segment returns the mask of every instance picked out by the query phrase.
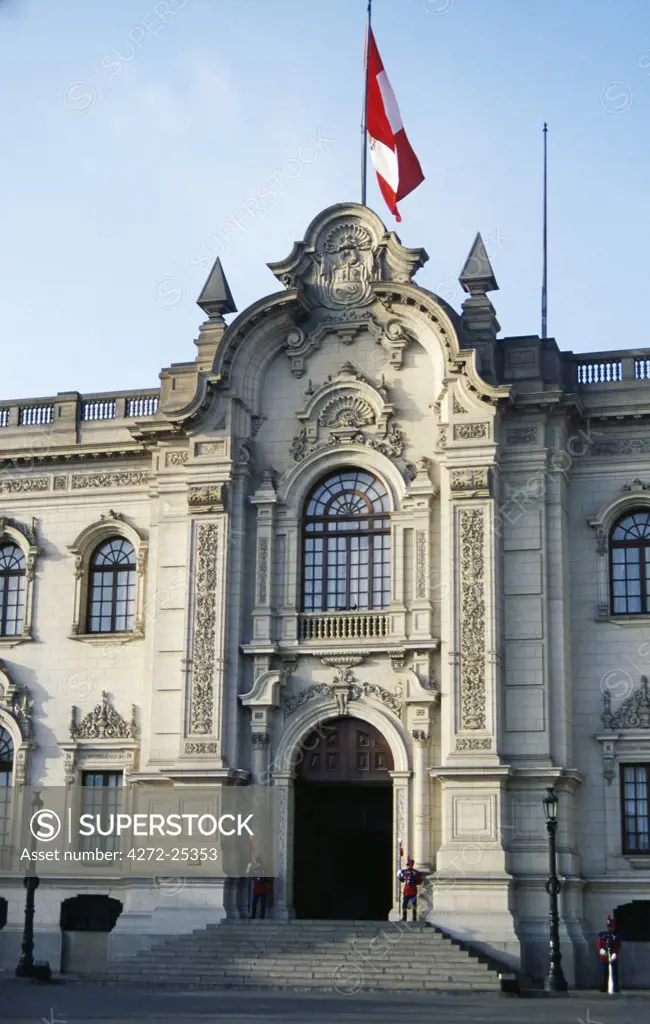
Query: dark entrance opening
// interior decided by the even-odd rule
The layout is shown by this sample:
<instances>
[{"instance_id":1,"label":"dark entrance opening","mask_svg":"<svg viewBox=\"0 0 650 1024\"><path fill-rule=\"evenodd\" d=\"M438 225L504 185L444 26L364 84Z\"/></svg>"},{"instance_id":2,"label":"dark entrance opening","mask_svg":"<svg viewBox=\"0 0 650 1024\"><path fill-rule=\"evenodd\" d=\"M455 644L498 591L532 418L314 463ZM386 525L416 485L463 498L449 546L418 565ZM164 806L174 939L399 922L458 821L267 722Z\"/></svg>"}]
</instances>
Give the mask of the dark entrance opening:
<instances>
[{"instance_id":1,"label":"dark entrance opening","mask_svg":"<svg viewBox=\"0 0 650 1024\"><path fill-rule=\"evenodd\" d=\"M294 846L294 902L297 918L328 919L386 920L393 902L392 855L392 783L389 773L393 767L391 752L381 734L369 724L353 718L330 720L309 736L303 745L303 757L298 767L295 791Z\"/></svg>"}]
</instances>

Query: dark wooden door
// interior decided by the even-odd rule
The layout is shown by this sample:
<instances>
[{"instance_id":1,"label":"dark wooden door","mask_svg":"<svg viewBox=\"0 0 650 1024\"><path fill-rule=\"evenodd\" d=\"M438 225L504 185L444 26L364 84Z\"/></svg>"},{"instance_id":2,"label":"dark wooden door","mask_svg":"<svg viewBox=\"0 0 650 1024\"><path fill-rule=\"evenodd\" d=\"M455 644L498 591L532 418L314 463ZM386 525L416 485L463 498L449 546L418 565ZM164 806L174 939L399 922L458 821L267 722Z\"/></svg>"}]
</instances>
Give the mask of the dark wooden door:
<instances>
[{"instance_id":1,"label":"dark wooden door","mask_svg":"<svg viewBox=\"0 0 650 1024\"><path fill-rule=\"evenodd\" d=\"M389 773L393 767L391 752L384 738L370 725L353 717L330 720L308 737L302 747L303 755L297 767L294 839L294 898L298 918L386 920L392 904L392 785Z\"/></svg>"},{"instance_id":2,"label":"dark wooden door","mask_svg":"<svg viewBox=\"0 0 650 1024\"><path fill-rule=\"evenodd\" d=\"M393 769L392 755L386 739L372 726L356 718L339 718L328 721L306 738L302 746L302 756L297 767L298 776L311 782L337 783L342 782L390 782L389 772Z\"/></svg>"}]
</instances>

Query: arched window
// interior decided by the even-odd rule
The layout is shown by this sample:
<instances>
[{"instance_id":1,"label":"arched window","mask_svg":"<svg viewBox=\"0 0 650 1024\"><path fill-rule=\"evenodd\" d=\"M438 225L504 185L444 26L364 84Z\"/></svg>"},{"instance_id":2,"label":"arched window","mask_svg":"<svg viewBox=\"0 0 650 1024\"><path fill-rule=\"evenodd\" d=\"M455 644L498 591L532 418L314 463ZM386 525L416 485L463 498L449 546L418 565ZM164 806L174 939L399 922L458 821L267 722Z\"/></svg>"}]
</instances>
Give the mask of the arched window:
<instances>
[{"instance_id":1,"label":"arched window","mask_svg":"<svg viewBox=\"0 0 650 1024\"><path fill-rule=\"evenodd\" d=\"M650 614L650 511L637 511L625 515L615 523L610 535L610 556L611 606L612 614Z\"/></svg>"},{"instance_id":2,"label":"arched window","mask_svg":"<svg viewBox=\"0 0 650 1024\"><path fill-rule=\"evenodd\" d=\"M24 552L15 544L10 542L0 545L0 636L14 636L22 634L25 606L26 578L26 565Z\"/></svg>"},{"instance_id":3,"label":"arched window","mask_svg":"<svg viewBox=\"0 0 650 1024\"><path fill-rule=\"evenodd\" d=\"M303 606L305 612L383 609L390 603L390 508L388 495L382 484L368 472L351 469L330 474L318 484L307 500L304 513Z\"/></svg>"},{"instance_id":4,"label":"arched window","mask_svg":"<svg viewBox=\"0 0 650 1024\"><path fill-rule=\"evenodd\" d=\"M12 737L6 729L0 726L0 867L8 867L10 838L11 792L14 751Z\"/></svg>"},{"instance_id":5,"label":"arched window","mask_svg":"<svg viewBox=\"0 0 650 1024\"><path fill-rule=\"evenodd\" d=\"M94 551L91 558L88 597L88 619L87 628L89 633L105 633L126 632L134 630L136 573L136 557L133 545L123 537L115 536L101 543Z\"/></svg>"}]
</instances>

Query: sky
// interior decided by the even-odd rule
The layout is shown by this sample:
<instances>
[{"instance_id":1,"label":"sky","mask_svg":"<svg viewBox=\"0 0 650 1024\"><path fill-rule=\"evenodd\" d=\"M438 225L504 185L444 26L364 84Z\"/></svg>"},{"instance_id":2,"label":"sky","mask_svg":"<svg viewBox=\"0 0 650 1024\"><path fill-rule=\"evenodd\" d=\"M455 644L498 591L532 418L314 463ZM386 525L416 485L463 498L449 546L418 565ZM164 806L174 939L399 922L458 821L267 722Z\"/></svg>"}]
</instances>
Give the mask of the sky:
<instances>
[{"instance_id":1,"label":"sky","mask_svg":"<svg viewBox=\"0 0 650 1024\"><path fill-rule=\"evenodd\" d=\"M160 368L195 358L194 339L205 316L195 303L215 256L220 257L239 310L279 287L265 264L285 258L315 215L333 203L360 199L360 130L365 0L56 0L0 0L0 399L157 387ZM431 258L415 279L459 308L463 295L456 280L476 233L481 231L501 290L491 295L504 335L536 334L540 328L542 124L549 124L549 333L565 351L588 352L647 346L650 200L650 4L644 0L374 0L372 27L426 181L401 203L402 223L396 226L370 174L367 202L407 246L424 247Z\"/></svg>"}]
</instances>

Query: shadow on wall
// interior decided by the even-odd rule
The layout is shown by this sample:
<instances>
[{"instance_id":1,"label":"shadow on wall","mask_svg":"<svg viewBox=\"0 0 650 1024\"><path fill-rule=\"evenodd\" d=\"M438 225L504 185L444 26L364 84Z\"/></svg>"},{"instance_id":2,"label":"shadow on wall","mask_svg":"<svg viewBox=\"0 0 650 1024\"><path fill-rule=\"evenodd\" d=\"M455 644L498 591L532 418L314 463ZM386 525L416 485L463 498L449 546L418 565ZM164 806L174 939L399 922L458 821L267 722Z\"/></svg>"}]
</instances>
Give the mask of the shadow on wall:
<instances>
[{"instance_id":1,"label":"shadow on wall","mask_svg":"<svg viewBox=\"0 0 650 1024\"><path fill-rule=\"evenodd\" d=\"M60 924L62 935L61 972L78 974L102 972L106 970L108 951L108 936L114 927L123 909L123 905L119 900L98 894L86 894L66 899L61 905Z\"/></svg>"},{"instance_id":2,"label":"shadow on wall","mask_svg":"<svg viewBox=\"0 0 650 1024\"><path fill-rule=\"evenodd\" d=\"M613 914L622 945L621 954L621 985L623 989L639 988L650 989L650 900L636 900L616 907Z\"/></svg>"}]
</instances>

